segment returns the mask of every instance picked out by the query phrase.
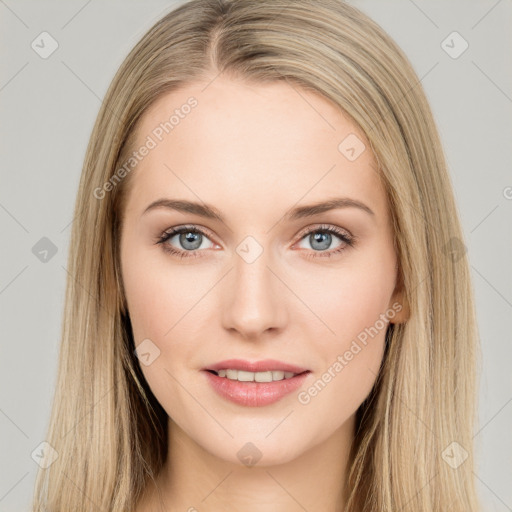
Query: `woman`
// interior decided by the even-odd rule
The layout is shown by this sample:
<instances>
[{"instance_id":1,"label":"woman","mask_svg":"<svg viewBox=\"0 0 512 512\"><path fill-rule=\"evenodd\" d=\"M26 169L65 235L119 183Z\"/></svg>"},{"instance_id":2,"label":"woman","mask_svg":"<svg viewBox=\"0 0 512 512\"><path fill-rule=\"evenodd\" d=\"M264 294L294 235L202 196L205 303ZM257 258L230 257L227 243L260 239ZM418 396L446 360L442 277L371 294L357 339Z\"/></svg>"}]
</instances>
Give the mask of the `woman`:
<instances>
[{"instance_id":1,"label":"woman","mask_svg":"<svg viewBox=\"0 0 512 512\"><path fill-rule=\"evenodd\" d=\"M359 10L336 0L191 0L158 21L126 58L107 92L89 143L76 204L58 381L47 440L55 455L38 477L33 510L155 510L464 511L479 511L472 473L477 339L471 286L456 207L438 133L422 88L407 58L383 30Z\"/></svg>"}]
</instances>

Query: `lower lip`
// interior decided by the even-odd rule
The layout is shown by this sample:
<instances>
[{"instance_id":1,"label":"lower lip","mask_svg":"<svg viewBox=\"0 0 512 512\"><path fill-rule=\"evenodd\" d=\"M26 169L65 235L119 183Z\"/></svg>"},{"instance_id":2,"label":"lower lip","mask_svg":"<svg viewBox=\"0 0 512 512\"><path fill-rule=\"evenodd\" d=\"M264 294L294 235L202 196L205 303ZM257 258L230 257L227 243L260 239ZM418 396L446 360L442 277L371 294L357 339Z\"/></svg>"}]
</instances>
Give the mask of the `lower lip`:
<instances>
[{"instance_id":1,"label":"lower lip","mask_svg":"<svg viewBox=\"0 0 512 512\"><path fill-rule=\"evenodd\" d=\"M216 375L208 371L203 370L207 377L209 383L218 394L224 398L240 405L258 407L269 405L278 401L299 388L310 373L309 371L281 381L263 382L241 382Z\"/></svg>"}]
</instances>

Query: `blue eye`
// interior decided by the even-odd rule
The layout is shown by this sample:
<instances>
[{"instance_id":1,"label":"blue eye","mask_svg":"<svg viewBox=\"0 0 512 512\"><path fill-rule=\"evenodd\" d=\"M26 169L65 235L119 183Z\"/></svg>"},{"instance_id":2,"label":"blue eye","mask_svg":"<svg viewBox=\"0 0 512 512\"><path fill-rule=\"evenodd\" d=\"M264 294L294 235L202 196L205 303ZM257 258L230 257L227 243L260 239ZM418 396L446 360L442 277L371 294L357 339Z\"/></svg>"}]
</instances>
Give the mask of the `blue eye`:
<instances>
[{"instance_id":1,"label":"blue eye","mask_svg":"<svg viewBox=\"0 0 512 512\"><path fill-rule=\"evenodd\" d=\"M331 257L341 252L348 247L354 246L355 237L333 226L327 226L318 227L312 230L307 231L301 239L308 241L315 254L308 254L307 257ZM333 239L333 235L341 241L338 245L336 249L328 251L324 251L331 246Z\"/></svg>"},{"instance_id":2,"label":"blue eye","mask_svg":"<svg viewBox=\"0 0 512 512\"><path fill-rule=\"evenodd\" d=\"M157 243L162 244L164 251L180 257L198 257L197 251L203 244L204 239L207 239L205 232L199 229L194 226L190 227L184 227L173 229L164 233L159 239ZM176 237L180 244L185 250L177 249L168 242Z\"/></svg>"},{"instance_id":3,"label":"blue eye","mask_svg":"<svg viewBox=\"0 0 512 512\"><path fill-rule=\"evenodd\" d=\"M157 243L162 245L164 251L180 258L193 257L199 257L199 249L211 248L215 245L210 241L211 245L208 247L202 247L205 240L209 240L208 235L204 230L192 225L177 228L173 228L165 232L158 238ZM313 252L307 255L308 258L325 257L331 257L354 245L356 237L336 227L327 225L322 225L309 230L302 235L300 241L307 239ZM333 241L333 236L341 241L335 250L326 251ZM169 243L175 236L183 249L177 248Z\"/></svg>"}]
</instances>

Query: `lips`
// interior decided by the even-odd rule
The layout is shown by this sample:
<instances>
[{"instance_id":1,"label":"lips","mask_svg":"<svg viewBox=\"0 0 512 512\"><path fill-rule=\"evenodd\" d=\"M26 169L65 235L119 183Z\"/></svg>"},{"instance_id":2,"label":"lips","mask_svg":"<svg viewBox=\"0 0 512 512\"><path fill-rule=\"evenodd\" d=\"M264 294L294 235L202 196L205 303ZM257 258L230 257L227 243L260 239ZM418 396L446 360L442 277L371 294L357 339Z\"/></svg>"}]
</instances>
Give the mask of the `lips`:
<instances>
[{"instance_id":1,"label":"lips","mask_svg":"<svg viewBox=\"0 0 512 512\"><path fill-rule=\"evenodd\" d=\"M308 378L311 371L298 366L280 361L269 359L255 362L251 362L238 359L231 359L216 363L202 369L207 381L216 393L225 399L239 405L257 407L269 405L282 399L303 385L304 381ZM242 373L242 379L238 373L239 380L234 380L224 373L231 372ZM257 377L252 382L251 373L255 376L267 377L261 382ZM268 380L269 376L276 373L279 380ZM286 377L282 378L284 373Z\"/></svg>"},{"instance_id":2,"label":"lips","mask_svg":"<svg viewBox=\"0 0 512 512\"><path fill-rule=\"evenodd\" d=\"M300 374L308 371L308 369L280 361L271 359L262 360L254 362L251 362L239 359L229 359L205 367L204 370L211 370L217 373L220 370L233 369L257 373L256 372L276 371L291 372L295 374Z\"/></svg>"}]
</instances>

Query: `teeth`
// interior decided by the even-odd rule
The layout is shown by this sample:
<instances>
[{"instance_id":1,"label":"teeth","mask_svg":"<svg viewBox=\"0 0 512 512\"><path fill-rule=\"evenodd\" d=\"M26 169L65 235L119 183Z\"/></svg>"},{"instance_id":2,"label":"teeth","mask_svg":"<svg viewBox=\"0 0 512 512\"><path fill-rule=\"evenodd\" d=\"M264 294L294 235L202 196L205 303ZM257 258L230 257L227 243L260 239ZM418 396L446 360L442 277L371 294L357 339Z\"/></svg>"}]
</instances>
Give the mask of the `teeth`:
<instances>
[{"instance_id":1,"label":"teeth","mask_svg":"<svg viewBox=\"0 0 512 512\"><path fill-rule=\"evenodd\" d=\"M237 380L241 382L250 382L254 381L259 382L267 382L278 381L291 378L297 374L292 372L276 371L252 372L233 369L225 369L223 370L218 370L217 373L219 377L225 377L231 380Z\"/></svg>"},{"instance_id":2,"label":"teeth","mask_svg":"<svg viewBox=\"0 0 512 512\"><path fill-rule=\"evenodd\" d=\"M243 382L247 382L254 381L255 377L255 373L246 371L240 371L240 369L237 373L237 380Z\"/></svg>"},{"instance_id":3,"label":"teeth","mask_svg":"<svg viewBox=\"0 0 512 512\"><path fill-rule=\"evenodd\" d=\"M281 371L272 371L272 380L279 381L279 380L283 380L285 376L285 372ZM292 375L293 377L293 374Z\"/></svg>"},{"instance_id":4,"label":"teeth","mask_svg":"<svg viewBox=\"0 0 512 512\"><path fill-rule=\"evenodd\" d=\"M229 369L227 369L226 372L226 377L230 379L237 380L237 370Z\"/></svg>"}]
</instances>

